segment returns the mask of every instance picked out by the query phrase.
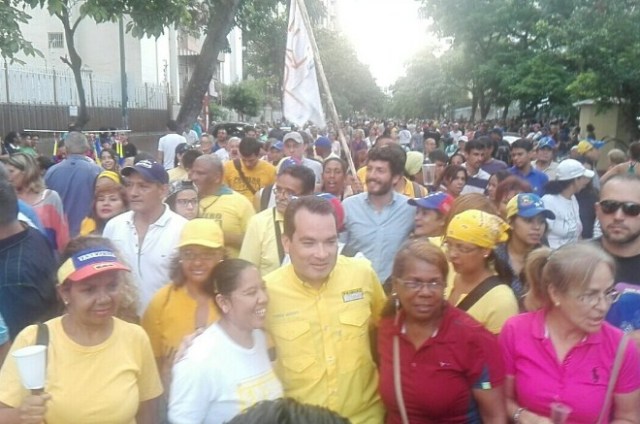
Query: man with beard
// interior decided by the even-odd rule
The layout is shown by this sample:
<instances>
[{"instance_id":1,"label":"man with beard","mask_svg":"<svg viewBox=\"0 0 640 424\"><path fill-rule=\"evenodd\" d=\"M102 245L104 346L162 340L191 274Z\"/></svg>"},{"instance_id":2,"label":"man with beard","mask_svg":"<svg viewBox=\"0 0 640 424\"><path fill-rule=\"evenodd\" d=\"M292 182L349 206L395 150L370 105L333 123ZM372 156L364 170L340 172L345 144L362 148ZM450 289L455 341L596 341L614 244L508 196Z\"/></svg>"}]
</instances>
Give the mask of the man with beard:
<instances>
[{"instance_id":1,"label":"man with beard","mask_svg":"<svg viewBox=\"0 0 640 424\"><path fill-rule=\"evenodd\" d=\"M345 220L345 230L342 241L351 249L361 252L371 261L380 281L385 282L390 275L393 259L401 244L409 235L413 228L415 209L408 204L408 197L398 193L394 190L394 186L403 176L406 155L400 146L393 144L383 147L375 147L369 151L365 180L367 192L352 196L344 200Z\"/></svg>"},{"instance_id":2,"label":"man with beard","mask_svg":"<svg viewBox=\"0 0 640 424\"><path fill-rule=\"evenodd\" d=\"M599 201L596 205L596 213L601 226L603 236L598 240L603 249L613 256L616 262L616 269L615 282L623 282L640 286L640 177L633 174L620 174L612 177L605 182L600 192Z\"/></svg>"}]
</instances>

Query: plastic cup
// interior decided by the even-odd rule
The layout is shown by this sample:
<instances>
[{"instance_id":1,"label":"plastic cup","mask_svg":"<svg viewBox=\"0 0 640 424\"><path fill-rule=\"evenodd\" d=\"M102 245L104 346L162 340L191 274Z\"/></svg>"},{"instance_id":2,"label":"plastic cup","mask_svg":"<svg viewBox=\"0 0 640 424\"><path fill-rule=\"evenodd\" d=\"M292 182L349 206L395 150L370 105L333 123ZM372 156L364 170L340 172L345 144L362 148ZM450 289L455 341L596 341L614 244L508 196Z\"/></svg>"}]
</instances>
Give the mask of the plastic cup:
<instances>
[{"instance_id":1,"label":"plastic cup","mask_svg":"<svg viewBox=\"0 0 640 424\"><path fill-rule=\"evenodd\" d=\"M19 373L24 387L31 390L43 389L45 381L46 357L47 346L42 345L32 345L14 351L12 355L15 359L17 364Z\"/></svg>"},{"instance_id":2,"label":"plastic cup","mask_svg":"<svg viewBox=\"0 0 640 424\"><path fill-rule=\"evenodd\" d=\"M569 416L572 411L572 408L562 403L558 402L552 402L551 405L551 421L555 424L565 424Z\"/></svg>"},{"instance_id":3,"label":"plastic cup","mask_svg":"<svg viewBox=\"0 0 640 424\"><path fill-rule=\"evenodd\" d=\"M427 164L423 164L422 168L423 174L423 182L425 186L432 186L435 184L435 180L436 164L425 163Z\"/></svg>"}]
</instances>

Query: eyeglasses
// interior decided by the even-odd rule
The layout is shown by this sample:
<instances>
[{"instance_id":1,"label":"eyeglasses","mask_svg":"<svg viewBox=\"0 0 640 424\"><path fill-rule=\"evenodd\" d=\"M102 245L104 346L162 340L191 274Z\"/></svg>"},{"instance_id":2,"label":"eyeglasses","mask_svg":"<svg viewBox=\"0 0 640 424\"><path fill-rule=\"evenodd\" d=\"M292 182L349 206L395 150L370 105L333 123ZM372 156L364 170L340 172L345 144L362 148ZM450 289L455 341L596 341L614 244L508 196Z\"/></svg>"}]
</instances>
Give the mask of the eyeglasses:
<instances>
[{"instance_id":1,"label":"eyeglasses","mask_svg":"<svg viewBox=\"0 0 640 424\"><path fill-rule=\"evenodd\" d=\"M297 194L291 190L290 190L276 186L273 187L273 192L276 196L280 195L284 196L288 198L296 198Z\"/></svg>"},{"instance_id":2,"label":"eyeglasses","mask_svg":"<svg viewBox=\"0 0 640 424\"><path fill-rule=\"evenodd\" d=\"M616 302L622 294L613 288L608 290L603 293L599 292L595 292L585 293L578 296L577 297L578 300L587 306L594 307L600 303L600 299L604 298L605 304L610 305Z\"/></svg>"},{"instance_id":3,"label":"eyeglasses","mask_svg":"<svg viewBox=\"0 0 640 424\"><path fill-rule=\"evenodd\" d=\"M177 199L176 202L176 204L184 207L187 206L195 206L198 204L198 200L196 199Z\"/></svg>"},{"instance_id":4,"label":"eyeglasses","mask_svg":"<svg viewBox=\"0 0 640 424\"><path fill-rule=\"evenodd\" d=\"M603 213L607 214L611 214L615 213L618 209L622 208L622 210L625 215L634 217L640 215L640 204L632 202L623 202L612 200L604 200L599 202L600 208Z\"/></svg>"},{"instance_id":5,"label":"eyeglasses","mask_svg":"<svg viewBox=\"0 0 640 424\"><path fill-rule=\"evenodd\" d=\"M451 244L449 241L445 241L442 245L443 250L449 253L453 253L457 252L457 253L465 255L470 254L480 249L476 246L468 246L455 244Z\"/></svg>"},{"instance_id":6,"label":"eyeglasses","mask_svg":"<svg viewBox=\"0 0 640 424\"><path fill-rule=\"evenodd\" d=\"M396 281L400 282L405 288L409 290L414 292L418 292L424 287L430 292L434 293L435 292L442 291L444 288L444 283L438 280L434 280L426 282L415 280L405 280L397 278L396 277Z\"/></svg>"},{"instance_id":7,"label":"eyeglasses","mask_svg":"<svg viewBox=\"0 0 640 424\"><path fill-rule=\"evenodd\" d=\"M212 261L216 259L211 253L198 253L187 251L185 252L181 252L180 255L180 259L184 261L199 261L203 262L208 261Z\"/></svg>"}]
</instances>

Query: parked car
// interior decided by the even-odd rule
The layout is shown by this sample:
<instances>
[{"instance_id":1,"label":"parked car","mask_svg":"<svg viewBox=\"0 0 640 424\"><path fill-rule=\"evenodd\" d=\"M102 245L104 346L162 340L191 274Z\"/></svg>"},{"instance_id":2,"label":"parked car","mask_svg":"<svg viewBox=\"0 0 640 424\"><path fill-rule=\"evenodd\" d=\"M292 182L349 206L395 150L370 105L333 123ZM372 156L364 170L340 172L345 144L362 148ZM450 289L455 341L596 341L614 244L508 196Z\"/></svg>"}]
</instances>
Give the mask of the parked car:
<instances>
[{"instance_id":1,"label":"parked car","mask_svg":"<svg viewBox=\"0 0 640 424\"><path fill-rule=\"evenodd\" d=\"M237 122L230 123L220 123L215 125L212 129L211 134L215 137L218 131L218 130L222 128L226 130L228 137L237 137L241 138L245 136L245 131L250 128L252 129L256 128L252 124Z\"/></svg>"}]
</instances>

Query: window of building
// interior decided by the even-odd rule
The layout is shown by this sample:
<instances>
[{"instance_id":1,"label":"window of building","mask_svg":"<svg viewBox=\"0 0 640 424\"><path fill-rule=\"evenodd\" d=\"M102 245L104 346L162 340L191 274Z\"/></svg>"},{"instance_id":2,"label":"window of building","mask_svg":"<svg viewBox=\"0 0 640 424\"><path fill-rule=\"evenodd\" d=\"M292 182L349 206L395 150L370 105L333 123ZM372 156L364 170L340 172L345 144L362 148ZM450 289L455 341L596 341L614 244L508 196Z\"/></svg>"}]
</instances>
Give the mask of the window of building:
<instances>
[{"instance_id":1,"label":"window of building","mask_svg":"<svg viewBox=\"0 0 640 424\"><path fill-rule=\"evenodd\" d=\"M63 33L61 32L57 32L53 33L48 33L48 40L49 48L52 49L60 49L64 48L64 40Z\"/></svg>"}]
</instances>

